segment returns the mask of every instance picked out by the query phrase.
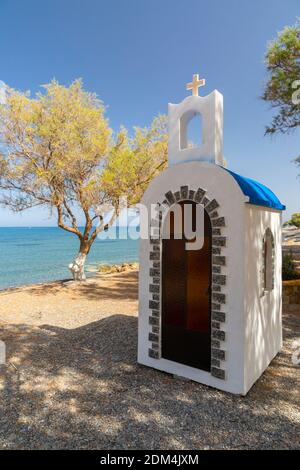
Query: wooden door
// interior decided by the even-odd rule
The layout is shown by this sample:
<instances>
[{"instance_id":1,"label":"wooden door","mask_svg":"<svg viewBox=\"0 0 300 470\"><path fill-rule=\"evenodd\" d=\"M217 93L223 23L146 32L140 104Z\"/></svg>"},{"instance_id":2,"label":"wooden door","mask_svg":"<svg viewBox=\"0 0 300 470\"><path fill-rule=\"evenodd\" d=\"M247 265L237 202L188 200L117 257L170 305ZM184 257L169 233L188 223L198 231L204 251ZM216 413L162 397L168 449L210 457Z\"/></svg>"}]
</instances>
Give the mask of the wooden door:
<instances>
[{"instance_id":1,"label":"wooden door","mask_svg":"<svg viewBox=\"0 0 300 470\"><path fill-rule=\"evenodd\" d=\"M211 224L208 214L204 210L204 246L199 250L186 250L186 238L174 239L174 219L172 211L164 223L170 225L170 239L163 239L162 246L162 357L180 363L208 371L210 371L211 347L211 328L210 324L211 300ZM190 201L180 202L182 209L182 230L183 226L184 209L187 204L192 204L192 219L193 229L195 229L196 203Z\"/></svg>"}]
</instances>

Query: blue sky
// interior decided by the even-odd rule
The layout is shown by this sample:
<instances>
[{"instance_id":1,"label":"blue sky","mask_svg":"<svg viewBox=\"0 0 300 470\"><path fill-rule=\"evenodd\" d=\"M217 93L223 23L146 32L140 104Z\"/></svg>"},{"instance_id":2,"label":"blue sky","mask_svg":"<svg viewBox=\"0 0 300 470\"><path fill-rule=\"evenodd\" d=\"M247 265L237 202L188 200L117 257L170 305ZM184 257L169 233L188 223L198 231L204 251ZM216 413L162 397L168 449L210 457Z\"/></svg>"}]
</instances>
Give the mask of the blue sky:
<instances>
[{"instance_id":1,"label":"blue sky","mask_svg":"<svg viewBox=\"0 0 300 470\"><path fill-rule=\"evenodd\" d=\"M87 90L96 92L108 107L107 114L112 128L117 130L122 123L130 130L134 125L147 126L157 112L166 113L168 102L179 102L186 96L185 85L195 72L206 78L206 87L200 91L206 94L216 88L224 95L224 153L230 169L267 184L287 206L286 218L292 213L300 210L300 181L297 177L298 170L291 160L300 154L300 131L289 136L264 137L264 126L270 122L272 113L267 104L259 99L266 77L263 60L267 42L287 24L294 24L300 14L299 0L225 0L209 0L83 0L0 0L0 79L14 88L36 92L39 86L55 78L63 84L69 84L73 79L81 77ZM53 219L49 219L47 212L36 208L20 216L0 208L0 226L19 225L53 225Z\"/></svg>"}]
</instances>

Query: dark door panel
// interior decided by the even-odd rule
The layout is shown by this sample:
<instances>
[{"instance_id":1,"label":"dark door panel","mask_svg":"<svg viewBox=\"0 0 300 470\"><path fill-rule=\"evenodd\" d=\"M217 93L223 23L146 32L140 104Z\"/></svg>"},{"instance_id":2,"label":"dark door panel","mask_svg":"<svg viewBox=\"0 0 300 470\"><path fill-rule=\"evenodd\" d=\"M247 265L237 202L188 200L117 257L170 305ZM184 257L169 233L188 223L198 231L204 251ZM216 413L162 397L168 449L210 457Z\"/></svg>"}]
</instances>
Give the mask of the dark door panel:
<instances>
[{"instance_id":1,"label":"dark door panel","mask_svg":"<svg viewBox=\"0 0 300 470\"><path fill-rule=\"evenodd\" d=\"M211 226L209 217L205 211L204 220L205 234L203 249L186 251L185 247L186 239L174 239L174 221L172 215L166 221L170 226L171 239L162 241L162 357L177 362L205 370L210 370L211 343L210 338L210 314L211 294L210 290L211 276ZM181 203L184 212L184 204L193 204L193 227L195 226L196 204L189 202Z\"/></svg>"}]
</instances>

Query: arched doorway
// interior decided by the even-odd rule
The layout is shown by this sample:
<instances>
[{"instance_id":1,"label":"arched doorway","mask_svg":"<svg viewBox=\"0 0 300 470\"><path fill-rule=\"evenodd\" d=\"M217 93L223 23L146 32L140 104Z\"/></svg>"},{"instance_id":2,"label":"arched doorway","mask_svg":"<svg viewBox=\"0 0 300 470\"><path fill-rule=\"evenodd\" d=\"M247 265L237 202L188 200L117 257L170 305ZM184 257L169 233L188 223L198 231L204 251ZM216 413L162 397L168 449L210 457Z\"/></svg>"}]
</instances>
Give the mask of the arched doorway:
<instances>
[{"instance_id":1,"label":"arched doorway","mask_svg":"<svg viewBox=\"0 0 300 470\"><path fill-rule=\"evenodd\" d=\"M185 245L187 240L183 237L177 240L174 235L174 214L169 213L165 221L170 231L170 239L162 239L162 357L173 361L208 371L210 371L211 355L211 258L212 232L210 219L206 211L204 211L204 246L198 250L187 250ZM185 207L192 204L192 219L193 231L196 226L196 203L192 201L183 201L179 203L182 208L182 234L183 232L183 222Z\"/></svg>"}]
</instances>

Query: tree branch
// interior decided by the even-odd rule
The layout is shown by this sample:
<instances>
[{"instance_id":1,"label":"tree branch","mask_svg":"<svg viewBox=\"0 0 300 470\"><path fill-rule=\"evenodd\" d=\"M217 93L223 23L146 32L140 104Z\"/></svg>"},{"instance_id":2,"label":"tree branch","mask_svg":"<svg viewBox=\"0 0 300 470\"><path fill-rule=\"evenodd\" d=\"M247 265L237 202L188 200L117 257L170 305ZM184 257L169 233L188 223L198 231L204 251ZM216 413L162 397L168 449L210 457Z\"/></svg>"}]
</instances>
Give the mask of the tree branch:
<instances>
[{"instance_id":1,"label":"tree branch","mask_svg":"<svg viewBox=\"0 0 300 470\"><path fill-rule=\"evenodd\" d=\"M71 209L64 198L63 204L71 220L73 228L79 231L76 218L73 213Z\"/></svg>"},{"instance_id":2,"label":"tree branch","mask_svg":"<svg viewBox=\"0 0 300 470\"><path fill-rule=\"evenodd\" d=\"M101 231L109 229L112 226L118 215L118 209L115 209L115 210L109 222L106 224L103 223L103 217L101 216L99 216L101 222L100 223L95 229L92 234L90 240L92 246L92 242L93 243L97 236ZM102 217L102 221L101 219Z\"/></svg>"},{"instance_id":3,"label":"tree branch","mask_svg":"<svg viewBox=\"0 0 300 470\"><path fill-rule=\"evenodd\" d=\"M83 240L83 236L81 232L77 229L73 227L70 227L63 222L63 212L62 205L57 205L56 208L57 208L58 220L58 226L66 231L76 234L79 238L81 240Z\"/></svg>"}]
</instances>

